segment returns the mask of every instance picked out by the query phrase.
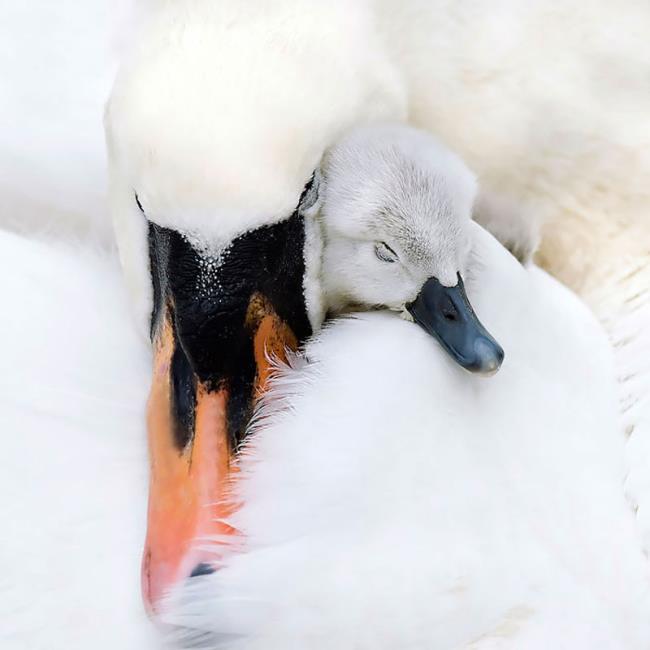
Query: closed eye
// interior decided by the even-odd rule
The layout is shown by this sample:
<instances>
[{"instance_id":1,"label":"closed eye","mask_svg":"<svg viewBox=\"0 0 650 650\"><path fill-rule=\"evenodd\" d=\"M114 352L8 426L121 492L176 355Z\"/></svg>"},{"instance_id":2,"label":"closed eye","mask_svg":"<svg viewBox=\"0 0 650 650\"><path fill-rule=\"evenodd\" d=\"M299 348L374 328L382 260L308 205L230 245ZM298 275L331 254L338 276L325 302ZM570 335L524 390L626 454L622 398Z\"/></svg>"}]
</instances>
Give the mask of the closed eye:
<instances>
[{"instance_id":1,"label":"closed eye","mask_svg":"<svg viewBox=\"0 0 650 650\"><path fill-rule=\"evenodd\" d=\"M394 250L390 246L384 242L377 242L374 247L375 253L378 259L384 262L393 263L398 260L398 256Z\"/></svg>"},{"instance_id":2,"label":"closed eye","mask_svg":"<svg viewBox=\"0 0 650 650\"><path fill-rule=\"evenodd\" d=\"M139 198L137 193L134 193L135 201L137 205L137 206L144 216L145 212L144 209Z\"/></svg>"}]
</instances>

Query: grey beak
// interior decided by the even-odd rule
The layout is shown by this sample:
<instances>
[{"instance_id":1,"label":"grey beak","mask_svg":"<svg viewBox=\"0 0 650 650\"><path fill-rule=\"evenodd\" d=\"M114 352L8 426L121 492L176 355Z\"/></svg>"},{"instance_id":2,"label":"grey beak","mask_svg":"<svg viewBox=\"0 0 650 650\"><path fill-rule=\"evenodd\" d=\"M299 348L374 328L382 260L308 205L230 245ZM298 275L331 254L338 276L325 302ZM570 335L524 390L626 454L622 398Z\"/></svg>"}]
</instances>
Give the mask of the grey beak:
<instances>
[{"instance_id":1,"label":"grey beak","mask_svg":"<svg viewBox=\"0 0 650 650\"><path fill-rule=\"evenodd\" d=\"M451 287L445 287L434 277L426 281L415 301L406 306L408 310L418 324L427 332L436 338L455 361L470 372L486 375L492 375L498 371L504 358L504 350L487 331L477 318L466 295L462 278L458 274L458 283Z\"/></svg>"}]
</instances>

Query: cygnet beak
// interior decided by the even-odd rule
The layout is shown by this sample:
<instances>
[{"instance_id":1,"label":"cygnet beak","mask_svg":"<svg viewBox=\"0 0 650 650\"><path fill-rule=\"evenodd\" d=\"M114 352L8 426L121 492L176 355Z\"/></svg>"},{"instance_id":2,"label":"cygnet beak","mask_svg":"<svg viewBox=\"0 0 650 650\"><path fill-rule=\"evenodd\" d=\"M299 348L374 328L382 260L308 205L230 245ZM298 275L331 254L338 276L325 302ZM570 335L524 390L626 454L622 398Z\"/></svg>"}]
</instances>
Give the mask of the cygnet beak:
<instances>
[{"instance_id":1,"label":"cygnet beak","mask_svg":"<svg viewBox=\"0 0 650 650\"><path fill-rule=\"evenodd\" d=\"M437 279L432 277L426 281L414 302L406 306L408 310L418 324L427 332L436 338L455 361L461 366L471 372L487 376L495 374L499 370L504 358L504 352L502 348L479 321L467 297L461 276L458 274L458 283L451 287L443 286Z\"/></svg>"}]
</instances>

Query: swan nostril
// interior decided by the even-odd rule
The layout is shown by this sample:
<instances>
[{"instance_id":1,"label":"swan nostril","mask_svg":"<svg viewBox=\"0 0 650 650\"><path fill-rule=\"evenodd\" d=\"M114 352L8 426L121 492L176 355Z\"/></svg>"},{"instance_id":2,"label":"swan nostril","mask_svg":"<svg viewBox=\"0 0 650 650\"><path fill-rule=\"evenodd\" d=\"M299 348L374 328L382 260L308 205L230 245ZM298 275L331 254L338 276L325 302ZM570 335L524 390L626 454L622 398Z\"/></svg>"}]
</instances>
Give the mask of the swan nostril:
<instances>
[{"instance_id":1,"label":"swan nostril","mask_svg":"<svg viewBox=\"0 0 650 650\"><path fill-rule=\"evenodd\" d=\"M451 312L451 311L447 310L443 311L443 317L448 321L456 321L457 319L457 315L455 312Z\"/></svg>"},{"instance_id":2,"label":"swan nostril","mask_svg":"<svg viewBox=\"0 0 650 650\"><path fill-rule=\"evenodd\" d=\"M191 578L200 576L209 575L215 572L215 569L211 565L202 562L196 565L192 571L190 575Z\"/></svg>"}]
</instances>

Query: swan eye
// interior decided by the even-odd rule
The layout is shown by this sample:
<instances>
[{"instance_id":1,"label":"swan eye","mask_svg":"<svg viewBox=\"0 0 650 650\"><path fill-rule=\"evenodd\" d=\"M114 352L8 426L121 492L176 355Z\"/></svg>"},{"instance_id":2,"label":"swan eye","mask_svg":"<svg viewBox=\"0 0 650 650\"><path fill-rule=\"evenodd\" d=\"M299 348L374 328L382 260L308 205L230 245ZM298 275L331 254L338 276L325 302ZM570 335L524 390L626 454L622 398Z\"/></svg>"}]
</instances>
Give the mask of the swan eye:
<instances>
[{"instance_id":1,"label":"swan eye","mask_svg":"<svg viewBox=\"0 0 650 650\"><path fill-rule=\"evenodd\" d=\"M144 209L139 198L137 193L134 193L135 201L137 205L137 206L144 216L145 212Z\"/></svg>"},{"instance_id":2,"label":"swan eye","mask_svg":"<svg viewBox=\"0 0 650 650\"><path fill-rule=\"evenodd\" d=\"M376 242L374 248L376 257L380 260L384 262L392 263L397 261L398 257L394 250L384 242Z\"/></svg>"}]
</instances>

